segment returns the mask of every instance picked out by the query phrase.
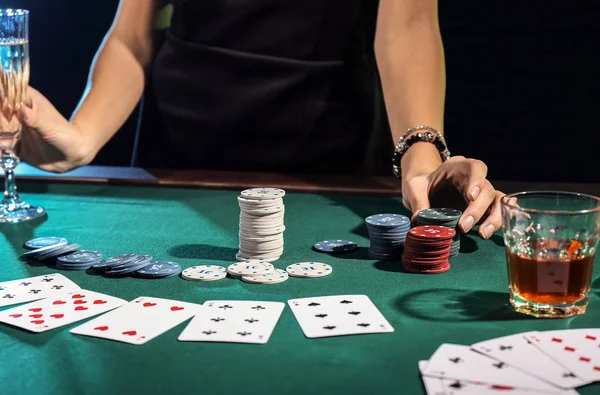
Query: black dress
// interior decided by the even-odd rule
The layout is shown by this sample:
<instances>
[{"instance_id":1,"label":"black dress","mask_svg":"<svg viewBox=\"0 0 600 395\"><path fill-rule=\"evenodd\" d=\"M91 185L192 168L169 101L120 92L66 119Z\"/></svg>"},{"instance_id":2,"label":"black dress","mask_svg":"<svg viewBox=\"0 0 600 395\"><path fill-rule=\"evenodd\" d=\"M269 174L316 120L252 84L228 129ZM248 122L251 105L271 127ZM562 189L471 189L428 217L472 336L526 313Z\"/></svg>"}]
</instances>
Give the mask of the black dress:
<instances>
[{"instance_id":1,"label":"black dress","mask_svg":"<svg viewBox=\"0 0 600 395\"><path fill-rule=\"evenodd\" d=\"M393 146L386 119L372 47L377 1L355 0L176 0L171 26L153 64L150 84L158 115L165 129L159 133L156 118L142 129L139 161L140 165L182 168L299 173L390 173Z\"/></svg>"}]
</instances>

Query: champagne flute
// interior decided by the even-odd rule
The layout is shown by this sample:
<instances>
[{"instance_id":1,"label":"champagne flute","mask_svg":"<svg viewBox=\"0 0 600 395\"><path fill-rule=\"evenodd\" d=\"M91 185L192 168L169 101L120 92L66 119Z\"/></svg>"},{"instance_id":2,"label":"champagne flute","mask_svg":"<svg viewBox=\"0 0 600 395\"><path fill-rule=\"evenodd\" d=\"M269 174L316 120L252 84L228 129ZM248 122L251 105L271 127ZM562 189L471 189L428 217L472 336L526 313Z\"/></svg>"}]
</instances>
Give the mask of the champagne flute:
<instances>
[{"instance_id":1,"label":"champagne flute","mask_svg":"<svg viewBox=\"0 0 600 395\"><path fill-rule=\"evenodd\" d=\"M0 9L0 166L4 170L5 182L5 188L4 197L0 204L0 223L14 223L31 220L45 215L45 208L32 206L20 199L16 188L14 170L20 161L15 152L15 148L21 136L22 126L17 116L22 105L29 82L30 69L29 50L29 11L18 9Z\"/></svg>"}]
</instances>

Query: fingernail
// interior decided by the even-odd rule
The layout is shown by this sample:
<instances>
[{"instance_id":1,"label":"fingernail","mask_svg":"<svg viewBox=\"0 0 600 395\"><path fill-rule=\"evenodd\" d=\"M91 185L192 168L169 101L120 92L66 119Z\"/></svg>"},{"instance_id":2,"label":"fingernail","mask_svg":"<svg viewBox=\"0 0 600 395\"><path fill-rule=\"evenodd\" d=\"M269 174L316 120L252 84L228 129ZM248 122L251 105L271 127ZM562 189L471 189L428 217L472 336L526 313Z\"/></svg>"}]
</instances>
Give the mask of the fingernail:
<instances>
[{"instance_id":1,"label":"fingernail","mask_svg":"<svg viewBox=\"0 0 600 395\"><path fill-rule=\"evenodd\" d=\"M482 234L483 238L487 239L494 233L495 229L494 225L490 224L489 224L481 231L481 236Z\"/></svg>"},{"instance_id":2,"label":"fingernail","mask_svg":"<svg viewBox=\"0 0 600 395\"><path fill-rule=\"evenodd\" d=\"M475 186L471 189L470 193L474 201L479 196L480 192L481 191L479 186Z\"/></svg>"},{"instance_id":3,"label":"fingernail","mask_svg":"<svg viewBox=\"0 0 600 395\"><path fill-rule=\"evenodd\" d=\"M473 216L468 216L463 220L462 224L464 232L468 232L473 226L475 221Z\"/></svg>"}]
</instances>

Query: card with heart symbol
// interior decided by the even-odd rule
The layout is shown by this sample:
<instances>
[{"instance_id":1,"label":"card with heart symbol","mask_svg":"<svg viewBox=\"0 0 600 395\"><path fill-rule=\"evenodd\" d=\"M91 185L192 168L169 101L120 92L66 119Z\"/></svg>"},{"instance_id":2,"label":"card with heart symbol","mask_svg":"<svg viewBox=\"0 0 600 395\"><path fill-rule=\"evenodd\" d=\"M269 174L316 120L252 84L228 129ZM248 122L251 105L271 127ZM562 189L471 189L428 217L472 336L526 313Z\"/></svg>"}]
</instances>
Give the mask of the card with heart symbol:
<instances>
[{"instance_id":1,"label":"card with heart symbol","mask_svg":"<svg viewBox=\"0 0 600 395\"><path fill-rule=\"evenodd\" d=\"M197 314L202 309L202 305L165 299L142 296L122 307L88 322L73 329L69 332L76 334L107 339L137 345L144 344Z\"/></svg>"},{"instance_id":2,"label":"card with heart symbol","mask_svg":"<svg viewBox=\"0 0 600 395\"><path fill-rule=\"evenodd\" d=\"M108 311L128 303L124 300L107 295L87 290L80 289L76 291L57 294L45 299L0 312L0 321L33 332L43 332L76 322Z\"/></svg>"}]
</instances>

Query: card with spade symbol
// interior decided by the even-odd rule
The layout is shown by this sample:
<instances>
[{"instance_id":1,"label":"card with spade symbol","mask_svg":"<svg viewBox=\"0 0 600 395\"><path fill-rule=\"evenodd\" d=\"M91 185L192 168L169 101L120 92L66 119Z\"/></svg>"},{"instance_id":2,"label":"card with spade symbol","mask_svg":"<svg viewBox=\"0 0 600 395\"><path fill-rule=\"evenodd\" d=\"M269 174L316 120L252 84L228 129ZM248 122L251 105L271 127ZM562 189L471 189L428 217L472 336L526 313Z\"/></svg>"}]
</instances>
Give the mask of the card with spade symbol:
<instances>
[{"instance_id":1,"label":"card with spade symbol","mask_svg":"<svg viewBox=\"0 0 600 395\"><path fill-rule=\"evenodd\" d=\"M267 343L283 311L285 304L280 302L243 301L218 300L205 302L201 313L194 318L179 336L178 340L183 341L248 343L263 344Z\"/></svg>"},{"instance_id":2,"label":"card with spade symbol","mask_svg":"<svg viewBox=\"0 0 600 395\"><path fill-rule=\"evenodd\" d=\"M314 338L349 335L394 332L393 328L369 298L365 295L342 295L338 296L330 296L288 300L288 304L307 338Z\"/></svg>"},{"instance_id":3,"label":"card with spade symbol","mask_svg":"<svg viewBox=\"0 0 600 395\"><path fill-rule=\"evenodd\" d=\"M155 338L192 317L201 311L203 305L158 298L141 296L137 298L128 304L77 327L72 329L70 333L107 339L137 345L143 344Z\"/></svg>"},{"instance_id":4,"label":"card with spade symbol","mask_svg":"<svg viewBox=\"0 0 600 395\"><path fill-rule=\"evenodd\" d=\"M39 300L50 296L80 289L79 286L61 274L57 273L3 282L0 282L0 307Z\"/></svg>"},{"instance_id":5,"label":"card with spade symbol","mask_svg":"<svg viewBox=\"0 0 600 395\"><path fill-rule=\"evenodd\" d=\"M576 372L560 364L561 359L554 360L536 346L539 342L539 332L526 332L483 341L472 345L472 349L502 362L509 364L511 366L564 389L580 387L594 381L582 376Z\"/></svg>"},{"instance_id":6,"label":"card with spade symbol","mask_svg":"<svg viewBox=\"0 0 600 395\"><path fill-rule=\"evenodd\" d=\"M105 312L114 309L127 303L125 300L99 293L80 289L76 291L63 293L41 300L0 312L0 321L15 326L34 332L43 332L82 320Z\"/></svg>"},{"instance_id":7,"label":"card with spade symbol","mask_svg":"<svg viewBox=\"0 0 600 395\"><path fill-rule=\"evenodd\" d=\"M489 357L466 346L453 344L442 344L431 357L427 364L421 372L423 376L454 380L459 382L476 383L484 383L499 390L510 391L517 389L522 390L527 390L533 393L544 393L553 394L573 393L560 388L543 379L528 374L504 362ZM455 388L456 392L461 388ZM474 393L485 393L482 391Z\"/></svg>"}]
</instances>

